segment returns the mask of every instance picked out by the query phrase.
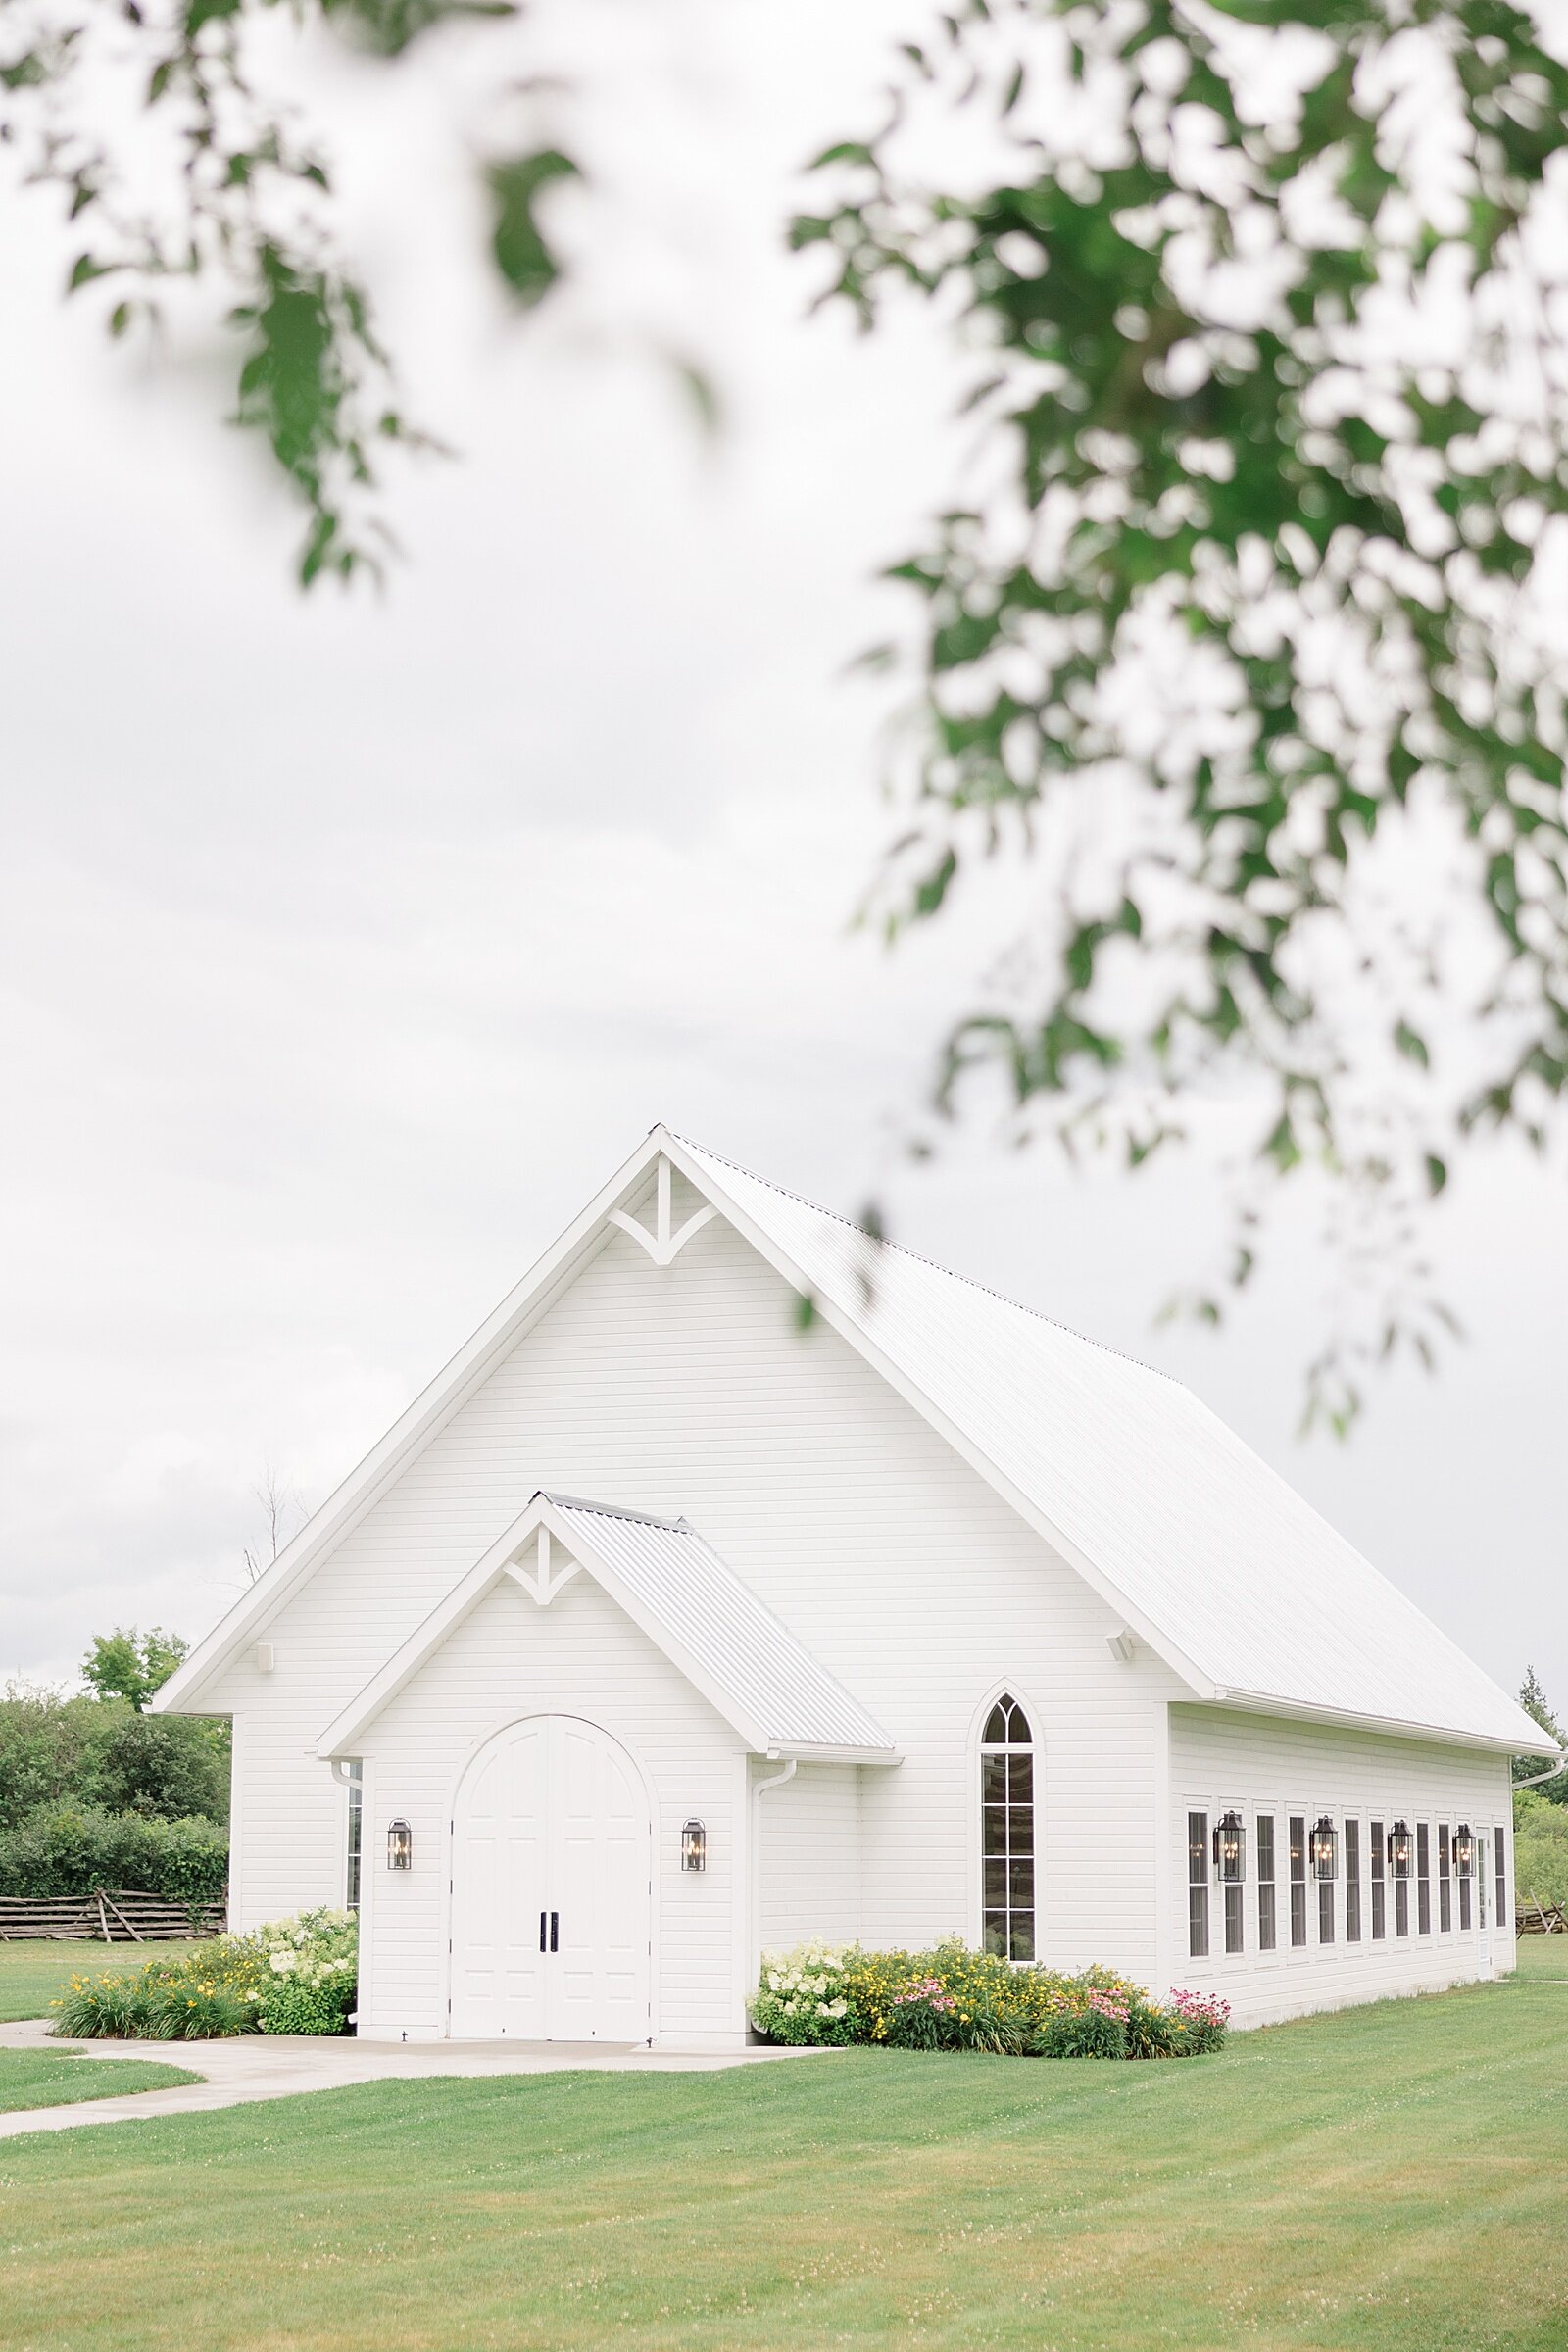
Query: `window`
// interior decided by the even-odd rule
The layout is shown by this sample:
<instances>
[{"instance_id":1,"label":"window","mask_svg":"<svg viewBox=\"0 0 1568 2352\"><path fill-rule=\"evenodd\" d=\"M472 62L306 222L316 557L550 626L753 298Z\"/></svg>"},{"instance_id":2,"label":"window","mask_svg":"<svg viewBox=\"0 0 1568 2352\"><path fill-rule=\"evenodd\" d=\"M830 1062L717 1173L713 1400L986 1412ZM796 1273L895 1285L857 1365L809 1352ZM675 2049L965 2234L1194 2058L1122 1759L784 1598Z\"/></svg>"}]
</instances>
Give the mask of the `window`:
<instances>
[{"instance_id":1,"label":"window","mask_svg":"<svg viewBox=\"0 0 1568 2352\"><path fill-rule=\"evenodd\" d=\"M1471 1891L1472 1882L1469 1874L1459 1876L1459 1923L1461 1931L1469 1931L1472 1923L1472 1898Z\"/></svg>"},{"instance_id":2,"label":"window","mask_svg":"<svg viewBox=\"0 0 1568 2352\"><path fill-rule=\"evenodd\" d=\"M1417 1933L1424 1935L1431 1933L1430 1844L1429 1826L1425 1821L1417 1824L1416 1835L1417 1902Z\"/></svg>"},{"instance_id":3,"label":"window","mask_svg":"<svg viewBox=\"0 0 1568 2352\"><path fill-rule=\"evenodd\" d=\"M1440 1933L1449 1933L1452 1923L1451 1898L1451 1853L1449 1825L1441 1822L1438 1826L1438 1864L1439 1925Z\"/></svg>"},{"instance_id":4,"label":"window","mask_svg":"<svg viewBox=\"0 0 1568 2352\"><path fill-rule=\"evenodd\" d=\"M1359 1941L1361 1935L1360 1826L1357 1820L1348 1818L1344 1826L1346 1887L1346 1938L1348 1942Z\"/></svg>"},{"instance_id":5,"label":"window","mask_svg":"<svg viewBox=\"0 0 1568 2352\"><path fill-rule=\"evenodd\" d=\"M1384 1824L1375 1819L1369 1823L1369 1854L1371 1878L1371 1934L1374 1940L1386 1937L1386 1902Z\"/></svg>"},{"instance_id":6,"label":"window","mask_svg":"<svg viewBox=\"0 0 1568 2352\"><path fill-rule=\"evenodd\" d=\"M1500 1825L1494 1831L1494 1873L1495 1910L1494 1917L1496 1930L1500 1935L1509 1923L1507 1904L1507 1880L1505 1831Z\"/></svg>"},{"instance_id":7,"label":"window","mask_svg":"<svg viewBox=\"0 0 1568 2352\"><path fill-rule=\"evenodd\" d=\"M1409 1880L1396 1876L1395 1880L1396 1915L1396 1936L1406 1936L1409 1932Z\"/></svg>"},{"instance_id":8,"label":"window","mask_svg":"<svg viewBox=\"0 0 1568 2352\"><path fill-rule=\"evenodd\" d=\"M362 1760L355 1759L348 1765L345 1907L356 1912L360 1906L362 1870L364 1788Z\"/></svg>"},{"instance_id":9,"label":"window","mask_svg":"<svg viewBox=\"0 0 1568 2352\"><path fill-rule=\"evenodd\" d=\"M1271 1814L1256 1816L1258 1943L1260 1951L1273 1951L1276 1944L1275 1881L1275 1821Z\"/></svg>"},{"instance_id":10,"label":"window","mask_svg":"<svg viewBox=\"0 0 1568 2352\"><path fill-rule=\"evenodd\" d=\"M1242 1885L1232 1883L1224 1886L1224 1925L1225 1950L1227 1954L1240 1953L1244 1948L1244 1912L1245 1888Z\"/></svg>"},{"instance_id":11,"label":"window","mask_svg":"<svg viewBox=\"0 0 1568 2352\"><path fill-rule=\"evenodd\" d=\"M1306 1942L1305 1818L1294 1816L1289 1819L1290 1928L1290 1939L1293 1947L1304 1946Z\"/></svg>"},{"instance_id":12,"label":"window","mask_svg":"<svg viewBox=\"0 0 1568 2352\"><path fill-rule=\"evenodd\" d=\"M1208 1840L1206 1812L1189 1812L1188 1819L1189 1943L1190 1957L1206 1957L1208 1950Z\"/></svg>"},{"instance_id":13,"label":"window","mask_svg":"<svg viewBox=\"0 0 1568 2352\"><path fill-rule=\"evenodd\" d=\"M983 1735L981 1760L984 1949L1014 1961L1033 1961L1036 1953L1035 1915L1034 1754L1031 1728L1019 1704L1006 1693L991 1709Z\"/></svg>"}]
</instances>

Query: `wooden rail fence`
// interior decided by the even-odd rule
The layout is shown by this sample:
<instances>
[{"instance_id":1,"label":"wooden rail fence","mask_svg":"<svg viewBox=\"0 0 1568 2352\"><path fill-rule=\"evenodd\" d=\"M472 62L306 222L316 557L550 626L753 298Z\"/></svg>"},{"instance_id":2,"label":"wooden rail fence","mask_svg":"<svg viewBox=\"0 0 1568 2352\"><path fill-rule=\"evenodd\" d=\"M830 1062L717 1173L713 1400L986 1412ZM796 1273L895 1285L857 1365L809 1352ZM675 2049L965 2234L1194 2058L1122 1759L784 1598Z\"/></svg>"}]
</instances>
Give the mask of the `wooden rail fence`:
<instances>
[{"instance_id":1,"label":"wooden rail fence","mask_svg":"<svg viewBox=\"0 0 1568 2352\"><path fill-rule=\"evenodd\" d=\"M121 1889L80 1896L38 1899L0 1897L0 1941L45 1939L147 1942L215 1936L224 1932L225 1910L223 1903L183 1904L141 1891Z\"/></svg>"}]
</instances>

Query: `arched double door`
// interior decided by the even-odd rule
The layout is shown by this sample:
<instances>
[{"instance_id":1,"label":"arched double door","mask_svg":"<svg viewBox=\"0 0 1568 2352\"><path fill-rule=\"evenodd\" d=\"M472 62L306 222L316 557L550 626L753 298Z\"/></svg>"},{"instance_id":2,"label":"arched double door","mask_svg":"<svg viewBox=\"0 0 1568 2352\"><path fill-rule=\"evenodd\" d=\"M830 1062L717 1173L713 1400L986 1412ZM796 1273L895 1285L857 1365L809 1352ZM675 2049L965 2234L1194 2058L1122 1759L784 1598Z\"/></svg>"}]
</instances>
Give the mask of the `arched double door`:
<instances>
[{"instance_id":1,"label":"arched double door","mask_svg":"<svg viewBox=\"0 0 1568 2352\"><path fill-rule=\"evenodd\" d=\"M632 1759L605 1731L577 1717L552 1715L527 1718L491 1738L472 1759L460 1787L453 1820L451 2030L453 2037L642 2041L651 2034L652 1844L647 1794Z\"/></svg>"}]
</instances>

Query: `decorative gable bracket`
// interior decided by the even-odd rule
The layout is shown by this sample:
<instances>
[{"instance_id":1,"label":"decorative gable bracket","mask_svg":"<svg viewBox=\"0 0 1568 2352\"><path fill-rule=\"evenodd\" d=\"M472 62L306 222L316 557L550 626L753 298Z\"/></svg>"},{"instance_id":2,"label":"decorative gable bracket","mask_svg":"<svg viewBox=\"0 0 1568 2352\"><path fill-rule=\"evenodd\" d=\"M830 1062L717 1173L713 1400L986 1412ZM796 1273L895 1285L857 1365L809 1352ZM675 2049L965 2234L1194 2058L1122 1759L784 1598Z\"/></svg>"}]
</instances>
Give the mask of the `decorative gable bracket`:
<instances>
[{"instance_id":1,"label":"decorative gable bracket","mask_svg":"<svg viewBox=\"0 0 1568 2352\"><path fill-rule=\"evenodd\" d=\"M671 1164L667 1156L660 1155L657 1168L656 1223L652 1232L622 1209L611 1209L607 1220L620 1228L643 1248L656 1265L668 1266L691 1238L717 1213L711 1204L706 1204L694 1212L678 1229L671 1230Z\"/></svg>"},{"instance_id":2,"label":"decorative gable bracket","mask_svg":"<svg viewBox=\"0 0 1568 2352\"><path fill-rule=\"evenodd\" d=\"M505 1573L541 1607L546 1607L579 1571L580 1563L568 1557L562 1568L552 1568L552 1541L549 1529L541 1524L537 1530L536 1562L532 1570L523 1566L520 1559L508 1564Z\"/></svg>"}]
</instances>

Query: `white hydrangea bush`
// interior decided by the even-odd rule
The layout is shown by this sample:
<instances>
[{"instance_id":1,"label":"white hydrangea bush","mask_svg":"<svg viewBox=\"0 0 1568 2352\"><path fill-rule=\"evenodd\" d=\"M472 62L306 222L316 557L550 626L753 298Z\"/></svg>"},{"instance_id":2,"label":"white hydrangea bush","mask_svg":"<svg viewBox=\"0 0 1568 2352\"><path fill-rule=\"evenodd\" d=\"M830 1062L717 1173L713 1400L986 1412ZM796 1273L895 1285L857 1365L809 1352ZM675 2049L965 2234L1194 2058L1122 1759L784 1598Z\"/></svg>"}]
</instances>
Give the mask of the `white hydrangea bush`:
<instances>
[{"instance_id":1,"label":"white hydrangea bush","mask_svg":"<svg viewBox=\"0 0 1568 2352\"><path fill-rule=\"evenodd\" d=\"M765 1953L762 1957L759 1987L751 2005L751 2017L756 2030L776 2041L799 2046L841 2045L855 2038L840 1980L848 1947L810 1941L784 1952Z\"/></svg>"},{"instance_id":2,"label":"white hydrangea bush","mask_svg":"<svg viewBox=\"0 0 1568 2352\"><path fill-rule=\"evenodd\" d=\"M319 1906L263 1926L251 1937L261 1964L260 2019L264 2033L335 2034L343 2032L356 1995L358 1961L358 1917L352 1912Z\"/></svg>"}]
</instances>

